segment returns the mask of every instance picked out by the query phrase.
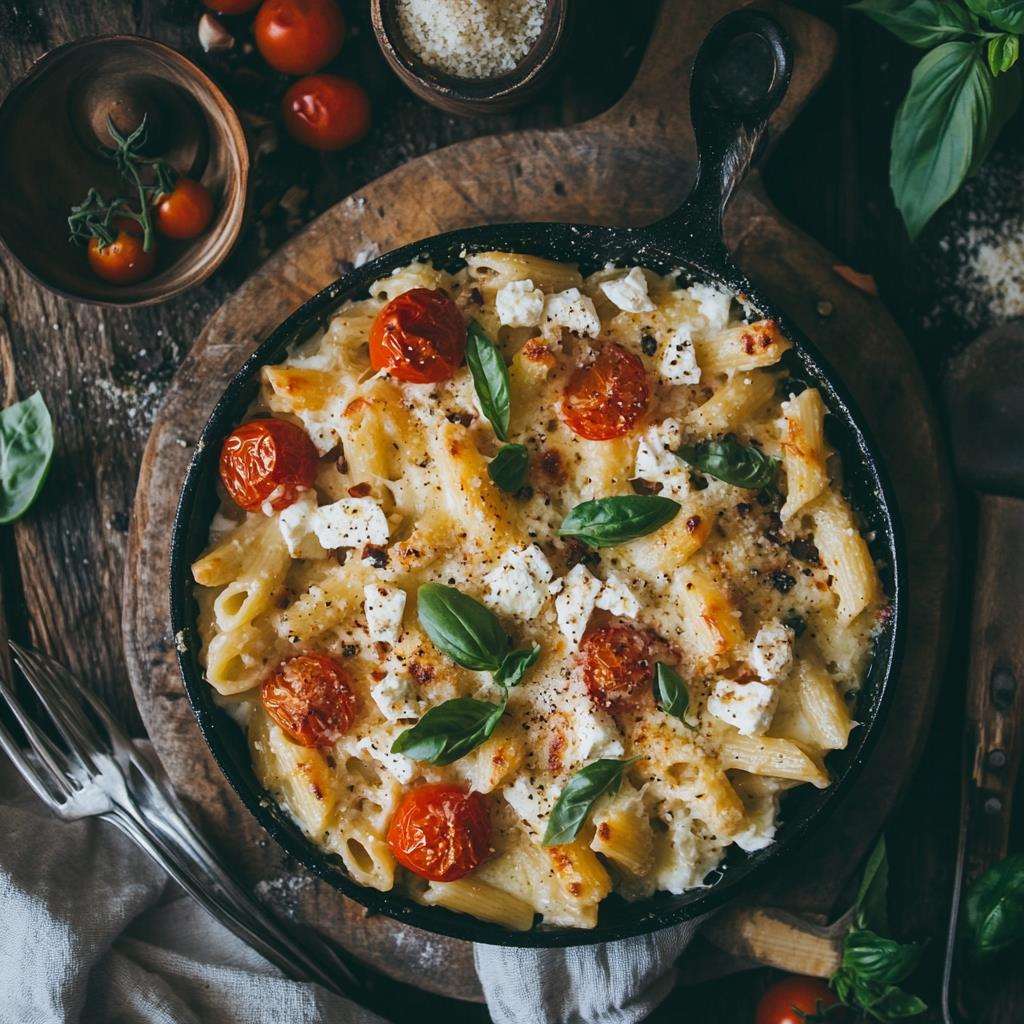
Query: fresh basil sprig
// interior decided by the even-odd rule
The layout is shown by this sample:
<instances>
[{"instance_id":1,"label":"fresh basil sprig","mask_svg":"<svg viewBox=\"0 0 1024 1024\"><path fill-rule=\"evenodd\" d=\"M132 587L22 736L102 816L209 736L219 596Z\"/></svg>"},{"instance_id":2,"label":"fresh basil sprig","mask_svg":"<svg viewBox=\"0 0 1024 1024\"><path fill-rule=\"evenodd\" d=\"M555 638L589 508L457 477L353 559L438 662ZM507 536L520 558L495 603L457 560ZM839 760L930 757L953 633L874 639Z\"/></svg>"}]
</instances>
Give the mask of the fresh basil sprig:
<instances>
[{"instance_id":1,"label":"fresh basil sprig","mask_svg":"<svg viewBox=\"0 0 1024 1024\"><path fill-rule=\"evenodd\" d=\"M602 758L590 763L573 774L562 790L550 814L542 844L546 846L564 845L575 839L596 801L604 794L615 794L620 787L625 768L639 758L620 760Z\"/></svg>"},{"instance_id":2,"label":"fresh basil sprig","mask_svg":"<svg viewBox=\"0 0 1024 1024\"><path fill-rule=\"evenodd\" d=\"M515 494L520 491L525 484L529 461L529 451L523 444L504 444L487 466L489 477L502 491Z\"/></svg>"},{"instance_id":3,"label":"fresh basil sprig","mask_svg":"<svg viewBox=\"0 0 1024 1024\"><path fill-rule=\"evenodd\" d=\"M623 495L590 500L575 506L565 518L558 532L560 536L573 536L596 548L618 545L651 533L663 526L675 517L681 506L673 500L659 496L637 495Z\"/></svg>"},{"instance_id":4,"label":"fresh basil sprig","mask_svg":"<svg viewBox=\"0 0 1024 1024\"><path fill-rule=\"evenodd\" d=\"M476 321L472 320L468 325L466 358L472 377L481 408L490 422L498 438L503 441L507 440L510 423L510 388L509 373L502 354Z\"/></svg>"},{"instance_id":5,"label":"fresh basil sprig","mask_svg":"<svg viewBox=\"0 0 1024 1024\"><path fill-rule=\"evenodd\" d=\"M495 704L470 698L456 698L431 708L414 726L402 732L392 744L391 751L421 762L439 765L448 765L473 750L493 733L507 706L508 694L506 689L499 704Z\"/></svg>"},{"instance_id":6,"label":"fresh basil sprig","mask_svg":"<svg viewBox=\"0 0 1024 1024\"><path fill-rule=\"evenodd\" d=\"M696 726L689 722L686 717L689 705L689 693L686 684L674 669L665 663L656 662L654 678L654 689L656 702L663 711L679 720L689 729L696 730Z\"/></svg>"},{"instance_id":7,"label":"fresh basil sprig","mask_svg":"<svg viewBox=\"0 0 1024 1024\"><path fill-rule=\"evenodd\" d=\"M732 485L753 490L759 490L774 485L779 465L778 460L766 455L753 445L745 445L730 437L726 437L719 440L704 441L694 445L684 445L674 453L684 461L705 473Z\"/></svg>"},{"instance_id":8,"label":"fresh basil sprig","mask_svg":"<svg viewBox=\"0 0 1024 1024\"><path fill-rule=\"evenodd\" d=\"M974 882L968 893L965 905L965 924L969 950L976 960L985 960L1024 939L1024 854L1018 853L1010 856L993 866Z\"/></svg>"},{"instance_id":9,"label":"fresh basil sprig","mask_svg":"<svg viewBox=\"0 0 1024 1024\"><path fill-rule=\"evenodd\" d=\"M34 501L44 483L51 463L54 444L52 420L44 400L38 391L29 397L6 408L0 414L0 524L11 523L25 513Z\"/></svg>"}]
</instances>

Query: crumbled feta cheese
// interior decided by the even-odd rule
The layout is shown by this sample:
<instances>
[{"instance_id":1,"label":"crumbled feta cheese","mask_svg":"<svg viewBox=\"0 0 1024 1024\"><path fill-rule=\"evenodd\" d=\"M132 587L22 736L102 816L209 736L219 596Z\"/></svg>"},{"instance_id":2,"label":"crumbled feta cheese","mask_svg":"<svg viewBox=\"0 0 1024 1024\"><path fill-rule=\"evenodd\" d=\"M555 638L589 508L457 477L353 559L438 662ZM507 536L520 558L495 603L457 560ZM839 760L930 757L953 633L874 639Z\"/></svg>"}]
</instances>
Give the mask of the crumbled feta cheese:
<instances>
[{"instance_id":1,"label":"crumbled feta cheese","mask_svg":"<svg viewBox=\"0 0 1024 1024\"><path fill-rule=\"evenodd\" d=\"M343 414L344 403L341 399L331 402L319 409L294 410L306 432L320 456L327 454L341 442L346 426Z\"/></svg>"},{"instance_id":2,"label":"crumbled feta cheese","mask_svg":"<svg viewBox=\"0 0 1024 1024\"><path fill-rule=\"evenodd\" d=\"M748 808L746 828L732 837L734 843L746 852L754 852L768 846L773 842L776 830L776 816L778 808L778 799L772 795L757 801L753 808Z\"/></svg>"},{"instance_id":3,"label":"crumbled feta cheese","mask_svg":"<svg viewBox=\"0 0 1024 1024\"><path fill-rule=\"evenodd\" d=\"M312 559L325 557L325 551L313 531L313 517L317 511L317 496L313 490L306 490L300 494L296 501L282 510L278 515L278 523L280 531L290 554L294 558Z\"/></svg>"},{"instance_id":4,"label":"crumbled feta cheese","mask_svg":"<svg viewBox=\"0 0 1024 1024\"><path fill-rule=\"evenodd\" d=\"M754 681L742 683L720 677L715 683L713 691L707 702L708 711L723 722L733 726L743 735L762 735L770 727L778 699L778 692L773 686Z\"/></svg>"},{"instance_id":5,"label":"crumbled feta cheese","mask_svg":"<svg viewBox=\"0 0 1024 1024\"><path fill-rule=\"evenodd\" d=\"M557 619L560 630L567 639L570 649L575 649L584 633L598 595L603 587L602 582L591 574L582 564L577 564L565 578L565 585L555 602Z\"/></svg>"},{"instance_id":6,"label":"crumbled feta cheese","mask_svg":"<svg viewBox=\"0 0 1024 1024\"><path fill-rule=\"evenodd\" d=\"M416 698L410 676L407 672L390 670L385 677L371 687L370 693L373 700L383 715L390 721L418 718L422 712L422 702Z\"/></svg>"},{"instance_id":7,"label":"crumbled feta cheese","mask_svg":"<svg viewBox=\"0 0 1024 1024\"><path fill-rule=\"evenodd\" d=\"M364 613L366 618L368 631L372 640L393 644L398 642L401 631L403 615L407 598L405 590L401 588L376 584L371 584L364 587Z\"/></svg>"},{"instance_id":8,"label":"crumbled feta cheese","mask_svg":"<svg viewBox=\"0 0 1024 1024\"><path fill-rule=\"evenodd\" d=\"M401 784L407 784L415 776L417 769L415 762L404 755L391 753L391 746L395 737L381 733L376 735L372 734L362 737L356 744L357 751L367 754L384 769L390 775Z\"/></svg>"},{"instance_id":9,"label":"crumbled feta cheese","mask_svg":"<svg viewBox=\"0 0 1024 1024\"><path fill-rule=\"evenodd\" d=\"M706 837L703 832L680 808L669 812L666 822L667 828L666 838L668 850L655 861L655 881L657 889L663 889L674 894L681 894L688 890L702 886L708 873L717 866L721 858L721 845L712 838Z\"/></svg>"},{"instance_id":10,"label":"crumbled feta cheese","mask_svg":"<svg viewBox=\"0 0 1024 1024\"><path fill-rule=\"evenodd\" d=\"M708 332L716 332L722 330L727 325L732 302L732 294L713 285L705 284L695 284L688 289L688 295L697 302L701 316L705 319Z\"/></svg>"},{"instance_id":11,"label":"crumbled feta cheese","mask_svg":"<svg viewBox=\"0 0 1024 1024\"><path fill-rule=\"evenodd\" d=\"M532 544L525 547L508 549L503 555L497 567L487 574L485 581L488 585L487 601L506 614L531 620L539 613L548 595L546 584L551 581L553 574L551 567L540 548Z\"/></svg>"},{"instance_id":12,"label":"crumbled feta cheese","mask_svg":"<svg viewBox=\"0 0 1024 1024\"><path fill-rule=\"evenodd\" d=\"M500 321L504 325L516 327L533 327L540 324L544 309L545 301L543 292L535 287L531 279L509 282L499 289L495 297L495 309Z\"/></svg>"},{"instance_id":13,"label":"crumbled feta cheese","mask_svg":"<svg viewBox=\"0 0 1024 1024\"><path fill-rule=\"evenodd\" d=\"M687 465L674 452L681 442L681 430L679 422L674 419L666 419L659 424L649 427L641 436L636 453L635 476L649 482L662 484L662 495L676 500L690 494L690 478Z\"/></svg>"},{"instance_id":14,"label":"crumbled feta cheese","mask_svg":"<svg viewBox=\"0 0 1024 1024\"><path fill-rule=\"evenodd\" d=\"M748 661L751 667L763 681L775 680L779 681L785 678L792 666L793 660L793 644L796 633L777 619L773 619L761 626L754 639Z\"/></svg>"},{"instance_id":15,"label":"crumbled feta cheese","mask_svg":"<svg viewBox=\"0 0 1024 1024\"><path fill-rule=\"evenodd\" d=\"M596 600L596 606L609 612L614 615L635 618L640 610L640 603L623 579L616 574L610 572Z\"/></svg>"},{"instance_id":16,"label":"crumbled feta cheese","mask_svg":"<svg viewBox=\"0 0 1024 1024\"><path fill-rule=\"evenodd\" d=\"M625 276L600 283L601 289L610 301L623 311L633 313L649 312L655 310L655 305L649 297L647 280L641 268L633 267Z\"/></svg>"},{"instance_id":17,"label":"crumbled feta cheese","mask_svg":"<svg viewBox=\"0 0 1024 1024\"><path fill-rule=\"evenodd\" d=\"M353 547L365 544L386 545L389 538L389 530L386 515L373 498L347 498L319 508L310 519L317 538L326 550L330 550L342 547Z\"/></svg>"},{"instance_id":18,"label":"crumbled feta cheese","mask_svg":"<svg viewBox=\"0 0 1024 1024\"><path fill-rule=\"evenodd\" d=\"M546 827L546 820L558 796L553 787L532 784L525 775L519 773L513 783L503 790L503 796L518 817L535 831L539 833Z\"/></svg>"},{"instance_id":19,"label":"crumbled feta cheese","mask_svg":"<svg viewBox=\"0 0 1024 1024\"><path fill-rule=\"evenodd\" d=\"M690 385L700 383L701 371L697 363L692 338L692 327L686 323L678 327L666 345L659 368L660 375L671 384Z\"/></svg>"},{"instance_id":20,"label":"crumbled feta cheese","mask_svg":"<svg viewBox=\"0 0 1024 1024\"><path fill-rule=\"evenodd\" d=\"M582 294L579 289L574 287L559 293L546 296L543 312L542 336L551 339L559 337L559 328L564 327L578 334L596 337L600 334L601 324L592 299Z\"/></svg>"},{"instance_id":21,"label":"crumbled feta cheese","mask_svg":"<svg viewBox=\"0 0 1024 1024\"><path fill-rule=\"evenodd\" d=\"M619 730L610 714L602 708L595 707L584 698L573 716L573 736L566 760L567 764L587 763L600 758L621 758L624 754L624 748Z\"/></svg>"}]
</instances>

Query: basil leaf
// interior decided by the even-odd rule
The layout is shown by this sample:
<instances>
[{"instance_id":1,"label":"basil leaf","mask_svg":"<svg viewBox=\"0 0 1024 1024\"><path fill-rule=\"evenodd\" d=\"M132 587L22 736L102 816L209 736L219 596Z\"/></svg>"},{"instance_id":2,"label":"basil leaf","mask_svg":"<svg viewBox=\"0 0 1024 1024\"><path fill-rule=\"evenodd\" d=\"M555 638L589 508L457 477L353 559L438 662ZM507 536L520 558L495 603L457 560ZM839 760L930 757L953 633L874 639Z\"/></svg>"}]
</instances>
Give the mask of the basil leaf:
<instances>
[{"instance_id":1,"label":"basil leaf","mask_svg":"<svg viewBox=\"0 0 1024 1024\"><path fill-rule=\"evenodd\" d=\"M927 1011L927 1005L918 997L902 990L894 985L880 985L867 982L854 981L856 1005L863 1009L870 1017L883 1022L891 1022L916 1016Z\"/></svg>"},{"instance_id":2,"label":"basil leaf","mask_svg":"<svg viewBox=\"0 0 1024 1024\"><path fill-rule=\"evenodd\" d=\"M911 239L915 239L936 211L958 190L963 181L981 165L1005 123L1019 105L1021 94L1021 74L1008 72L994 79L986 64L983 45L953 40L942 44L924 56L913 72L910 88L897 113L892 139L890 185Z\"/></svg>"},{"instance_id":3,"label":"basil leaf","mask_svg":"<svg viewBox=\"0 0 1024 1024\"><path fill-rule=\"evenodd\" d=\"M491 735L503 715L507 702L507 691L499 705L470 698L456 698L431 708L415 725L401 733L391 746L391 753L403 754L414 760L437 765L448 765L476 748Z\"/></svg>"},{"instance_id":4,"label":"basil leaf","mask_svg":"<svg viewBox=\"0 0 1024 1024\"><path fill-rule=\"evenodd\" d=\"M574 773L560 793L549 818L542 844L546 846L563 845L572 841L579 832L594 804L605 793L613 794L618 791L625 768L638 758L625 761L601 758Z\"/></svg>"},{"instance_id":5,"label":"basil leaf","mask_svg":"<svg viewBox=\"0 0 1024 1024\"><path fill-rule=\"evenodd\" d=\"M901 943L893 939L883 937L869 930L853 929L845 938L841 964L860 979L883 984L895 984L905 979L918 966L923 949L919 943Z\"/></svg>"},{"instance_id":6,"label":"basil leaf","mask_svg":"<svg viewBox=\"0 0 1024 1024\"><path fill-rule=\"evenodd\" d=\"M1015 35L1004 34L990 39L987 48L987 57L989 68L994 76L1009 71L1019 58L1020 50L1020 38Z\"/></svg>"},{"instance_id":7,"label":"basil leaf","mask_svg":"<svg viewBox=\"0 0 1024 1024\"><path fill-rule=\"evenodd\" d=\"M419 622L436 647L459 665L472 670L497 672L509 648L509 640L495 615L482 604L452 587L434 583L420 585L417 597Z\"/></svg>"},{"instance_id":8,"label":"basil leaf","mask_svg":"<svg viewBox=\"0 0 1024 1024\"><path fill-rule=\"evenodd\" d=\"M529 460L528 448L521 444L505 444L488 465L488 473L492 481L503 491L514 494L521 490L525 483Z\"/></svg>"},{"instance_id":9,"label":"basil leaf","mask_svg":"<svg viewBox=\"0 0 1024 1024\"><path fill-rule=\"evenodd\" d=\"M689 694L685 683L675 670L662 662L657 662L654 677L654 685L655 697L659 707L668 714L678 719L689 729L696 730L696 726L687 721L686 716L689 703Z\"/></svg>"},{"instance_id":10,"label":"basil leaf","mask_svg":"<svg viewBox=\"0 0 1024 1024\"><path fill-rule=\"evenodd\" d=\"M884 836L881 836L868 859L854 904L857 927L877 931L887 931L889 927L887 903L888 893L888 871L887 850Z\"/></svg>"},{"instance_id":11,"label":"basil leaf","mask_svg":"<svg viewBox=\"0 0 1024 1024\"><path fill-rule=\"evenodd\" d=\"M51 462L54 444L52 420L43 398L38 391L25 400L15 403L0 412L0 524L11 523L25 513L35 500L46 478Z\"/></svg>"},{"instance_id":12,"label":"basil leaf","mask_svg":"<svg viewBox=\"0 0 1024 1024\"><path fill-rule=\"evenodd\" d=\"M965 0L967 7L976 14L985 18L997 28L1007 32L1018 33L1024 33L1024 7L1019 0Z\"/></svg>"},{"instance_id":13,"label":"basil leaf","mask_svg":"<svg viewBox=\"0 0 1024 1024\"><path fill-rule=\"evenodd\" d=\"M596 549L623 543L653 532L673 519L681 507L677 502L659 496L628 495L594 499L577 505L565 518L558 532L562 536L576 536Z\"/></svg>"},{"instance_id":14,"label":"basil leaf","mask_svg":"<svg viewBox=\"0 0 1024 1024\"><path fill-rule=\"evenodd\" d=\"M471 320L468 327L466 359L471 373L481 409L487 417L499 439L503 441L507 439L510 422L510 389L508 369L501 353L476 321Z\"/></svg>"},{"instance_id":15,"label":"basil leaf","mask_svg":"<svg viewBox=\"0 0 1024 1024\"><path fill-rule=\"evenodd\" d=\"M707 474L739 487L752 490L758 490L774 485L779 465L778 460L766 455L754 446L742 444L729 436L720 440L701 442L695 445L684 445L675 453L678 457Z\"/></svg>"},{"instance_id":16,"label":"basil leaf","mask_svg":"<svg viewBox=\"0 0 1024 1024\"><path fill-rule=\"evenodd\" d=\"M977 23L966 10L957 3L944 2L940 0L863 0L850 6L860 11L910 45L927 49L946 41L974 33L977 29Z\"/></svg>"},{"instance_id":17,"label":"basil leaf","mask_svg":"<svg viewBox=\"0 0 1024 1024\"><path fill-rule=\"evenodd\" d=\"M1015 854L994 865L973 883L967 895L965 907L965 921L970 951L976 959L984 959L998 953L1024 938L1024 854Z\"/></svg>"},{"instance_id":18,"label":"basil leaf","mask_svg":"<svg viewBox=\"0 0 1024 1024\"><path fill-rule=\"evenodd\" d=\"M525 673L537 660L541 652L541 647L535 643L531 649L519 649L508 653L493 676L494 682L500 686L510 688L516 686L522 679Z\"/></svg>"}]
</instances>

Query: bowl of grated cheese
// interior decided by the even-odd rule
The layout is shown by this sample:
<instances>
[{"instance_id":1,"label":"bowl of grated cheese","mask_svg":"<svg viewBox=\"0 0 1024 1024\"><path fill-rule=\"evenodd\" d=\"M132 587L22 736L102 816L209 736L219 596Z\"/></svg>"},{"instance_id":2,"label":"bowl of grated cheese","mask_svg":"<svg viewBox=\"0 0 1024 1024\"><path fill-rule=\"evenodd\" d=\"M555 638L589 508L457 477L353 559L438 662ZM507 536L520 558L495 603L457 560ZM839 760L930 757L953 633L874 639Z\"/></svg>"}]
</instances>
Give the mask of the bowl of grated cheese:
<instances>
[{"instance_id":1,"label":"bowl of grated cheese","mask_svg":"<svg viewBox=\"0 0 1024 1024\"><path fill-rule=\"evenodd\" d=\"M468 114L508 111L534 97L554 70L566 32L570 7L569 0L371 0L371 15L375 34L387 62L411 91L432 104L451 113Z\"/></svg>"}]
</instances>

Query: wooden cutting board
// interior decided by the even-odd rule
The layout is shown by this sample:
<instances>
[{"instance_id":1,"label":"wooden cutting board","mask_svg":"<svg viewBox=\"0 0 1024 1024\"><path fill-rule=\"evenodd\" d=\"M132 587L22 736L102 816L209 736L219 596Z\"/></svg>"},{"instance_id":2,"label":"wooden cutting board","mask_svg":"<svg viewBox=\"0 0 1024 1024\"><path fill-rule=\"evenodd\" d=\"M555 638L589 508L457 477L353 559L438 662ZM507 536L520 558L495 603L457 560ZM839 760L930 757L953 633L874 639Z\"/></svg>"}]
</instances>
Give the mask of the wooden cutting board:
<instances>
[{"instance_id":1,"label":"wooden cutting board","mask_svg":"<svg viewBox=\"0 0 1024 1024\"><path fill-rule=\"evenodd\" d=\"M676 207L692 179L695 155L688 114L688 75L694 53L713 22L739 4L732 0L665 0L638 76L624 99L599 118L568 128L474 139L412 160L331 208L275 254L211 319L180 368L154 424L144 457L135 503L127 565L123 629L127 661L140 712L165 766L214 839L243 876L279 906L333 937L367 962L398 979L456 998L480 998L469 946L365 913L334 890L295 869L242 806L212 760L186 698L169 636L168 545L179 489L196 437L229 378L261 340L297 305L336 278L349 263L438 232L485 222L557 220L643 225ZM827 972L831 963L827 937L797 936L779 925L780 916L750 909L759 903L821 921L829 915L907 780L922 746L945 653L953 566L953 515L945 455L930 398L905 339L879 302L854 288L833 271L834 257L779 217L753 176L730 209L726 236L740 263L766 296L790 314L844 376L880 443L900 499L909 551L910 603L907 656L884 735L854 792L798 860L744 906L719 917L711 940L732 952L785 966ZM787 26L794 44L795 72L787 98L773 121L776 135L788 125L827 72L835 50L834 33L820 21L780 5L768 6Z\"/></svg>"}]
</instances>

